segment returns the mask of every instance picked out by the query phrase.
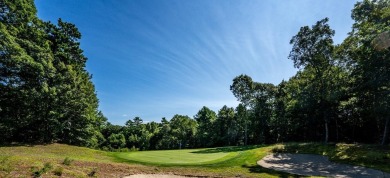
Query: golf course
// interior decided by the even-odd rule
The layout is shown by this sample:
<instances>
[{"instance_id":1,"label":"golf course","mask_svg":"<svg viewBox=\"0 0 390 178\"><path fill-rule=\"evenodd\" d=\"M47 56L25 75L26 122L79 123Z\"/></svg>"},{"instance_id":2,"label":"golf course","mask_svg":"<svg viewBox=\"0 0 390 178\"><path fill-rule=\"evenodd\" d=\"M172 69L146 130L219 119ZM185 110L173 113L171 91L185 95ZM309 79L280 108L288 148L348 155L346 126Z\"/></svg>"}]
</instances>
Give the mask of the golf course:
<instances>
[{"instance_id":1,"label":"golf course","mask_svg":"<svg viewBox=\"0 0 390 178\"><path fill-rule=\"evenodd\" d=\"M120 1L0 0L0 178L44 178L48 177L81 178L95 177L110 178L164 178L209 177L215 178L236 177L242 178L269 177L371 177L390 178L390 0L310 1L223 1L172 0Z\"/></svg>"},{"instance_id":2,"label":"golf course","mask_svg":"<svg viewBox=\"0 0 390 178\"><path fill-rule=\"evenodd\" d=\"M22 177L28 175L34 177L123 177L138 174L161 174L189 176L226 177L293 177L297 175L272 170L257 165L257 161L272 153L294 153L311 154L327 156L331 162L335 162L366 167L386 172L390 172L390 154L388 148L371 145L345 144L327 145L320 143L290 143L286 144L221 147L214 148L192 149L147 151L119 152L109 152L80 147L61 144L35 145L24 145L0 147L0 177Z\"/></svg>"},{"instance_id":3,"label":"golf course","mask_svg":"<svg viewBox=\"0 0 390 178\"><path fill-rule=\"evenodd\" d=\"M147 164L176 165L174 164L181 165L195 165L210 164L225 161L232 158L236 157L240 153L236 151L230 152L222 152L224 151L216 152L218 151L213 152L214 149L187 149L183 150L174 150L152 151L135 152L125 153L120 153L116 155L121 158Z\"/></svg>"}]
</instances>

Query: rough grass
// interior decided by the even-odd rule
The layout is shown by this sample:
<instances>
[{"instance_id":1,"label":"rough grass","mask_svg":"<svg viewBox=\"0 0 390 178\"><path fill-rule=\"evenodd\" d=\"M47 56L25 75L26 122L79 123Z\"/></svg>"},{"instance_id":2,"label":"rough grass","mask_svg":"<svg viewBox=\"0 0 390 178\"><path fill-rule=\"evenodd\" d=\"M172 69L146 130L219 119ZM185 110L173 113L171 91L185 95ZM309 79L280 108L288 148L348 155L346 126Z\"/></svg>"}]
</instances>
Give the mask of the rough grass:
<instances>
[{"instance_id":1,"label":"rough grass","mask_svg":"<svg viewBox=\"0 0 390 178\"><path fill-rule=\"evenodd\" d=\"M388 146L371 145L361 144L346 144L342 143L334 144L310 143L290 143L284 144L275 145L272 151L275 152L281 152L311 154L316 154L328 156L331 161L342 163L362 166L384 171L390 173L390 147Z\"/></svg>"},{"instance_id":2,"label":"rough grass","mask_svg":"<svg viewBox=\"0 0 390 178\"><path fill-rule=\"evenodd\" d=\"M10 146L0 147L0 177L34 177L38 172L42 173L41 177L57 177L58 173L63 177L87 177L94 170L96 170L95 176L100 177L119 177L142 172L153 172L155 168L138 165L121 164L114 161L114 159L109 152L100 151L86 148L59 144L49 144L51 145L17 146ZM74 160L68 165L63 164L65 159ZM51 165L52 169L46 169L47 165Z\"/></svg>"}]
</instances>

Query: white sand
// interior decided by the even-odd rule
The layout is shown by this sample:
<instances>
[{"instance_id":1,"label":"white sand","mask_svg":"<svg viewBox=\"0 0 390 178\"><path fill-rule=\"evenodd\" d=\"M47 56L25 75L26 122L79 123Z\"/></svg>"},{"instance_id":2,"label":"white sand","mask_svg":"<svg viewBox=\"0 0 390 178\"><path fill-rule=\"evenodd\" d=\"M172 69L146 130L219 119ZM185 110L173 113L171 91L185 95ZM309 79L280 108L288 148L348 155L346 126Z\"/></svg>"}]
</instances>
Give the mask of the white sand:
<instances>
[{"instance_id":1,"label":"white sand","mask_svg":"<svg viewBox=\"0 0 390 178\"><path fill-rule=\"evenodd\" d=\"M189 177L175 175L171 174L135 174L137 175L132 175L124 177L125 178L187 178Z\"/></svg>"},{"instance_id":2,"label":"white sand","mask_svg":"<svg viewBox=\"0 0 390 178\"><path fill-rule=\"evenodd\" d=\"M337 177L353 177L351 178L361 177L390 178L390 174L377 170L367 168L359 166L355 166L344 164L330 162L326 156L315 155L305 154L284 154L271 154L265 157L257 162L262 167L295 174L309 176L314 176Z\"/></svg>"}]
</instances>

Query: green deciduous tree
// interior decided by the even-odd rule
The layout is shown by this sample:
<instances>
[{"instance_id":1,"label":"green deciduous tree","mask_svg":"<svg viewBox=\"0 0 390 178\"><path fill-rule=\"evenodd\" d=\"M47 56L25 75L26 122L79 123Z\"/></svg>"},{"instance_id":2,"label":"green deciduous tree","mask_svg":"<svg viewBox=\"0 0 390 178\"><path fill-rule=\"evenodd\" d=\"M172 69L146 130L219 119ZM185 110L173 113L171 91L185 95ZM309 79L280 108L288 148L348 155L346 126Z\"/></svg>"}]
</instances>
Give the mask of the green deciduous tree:
<instances>
[{"instance_id":1,"label":"green deciduous tree","mask_svg":"<svg viewBox=\"0 0 390 178\"><path fill-rule=\"evenodd\" d=\"M352 71L353 82L352 91L357 97L357 103L364 114L365 125L373 125L373 128L380 128L370 133L378 136L381 135L381 143L385 144L389 141L390 119L390 107L389 103L390 99L389 95L390 91L390 52L389 48L390 40L390 1L386 0L371 1L366 0L356 3L352 13L352 17L355 21L352 30L347 38L343 43L347 60Z\"/></svg>"},{"instance_id":2,"label":"green deciduous tree","mask_svg":"<svg viewBox=\"0 0 390 178\"><path fill-rule=\"evenodd\" d=\"M126 141L125 137L122 133L118 133L116 134L115 133L111 134L108 138L108 141L111 147L115 149L119 149L125 147L126 143Z\"/></svg>"},{"instance_id":3,"label":"green deciduous tree","mask_svg":"<svg viewBox=\"0 0 390 178\"><path fill-rule=\"evenodd\" d=\"M322 117L325 125L325 142L328 142L329 138L329 127L330 117L328 116L330 105L328 97L332 89L327 82L329 79L330 72L334 64L333 51L334 47L332 38L335 32L331 29L327 23L329 18L326 18L319 21L314 25L311 28L307 26L301 27L300 32L292 38L290 42L293 46L291 51L289 57L294 62L294 66L298 68L303 68L312 71L314 75L312 84L315 91L311 93L313 94L318 102L317 108L318 116L316 117Z\"/></svg>"},{"instance_id":4,"label":"green deciduous tree","mask_svg":"<svg viewBox=\"0 0 390 178\"><path fill-rule=\"evenodd\" d=\"M195 136L197 132L197 125L196 121L187 116L179 115L175 114L173 117L170 121L170 130L173 137L175 138L177 146L176 148L187 148L194 145L194 144L196 140Z\"/></svg>"}]
</instances>

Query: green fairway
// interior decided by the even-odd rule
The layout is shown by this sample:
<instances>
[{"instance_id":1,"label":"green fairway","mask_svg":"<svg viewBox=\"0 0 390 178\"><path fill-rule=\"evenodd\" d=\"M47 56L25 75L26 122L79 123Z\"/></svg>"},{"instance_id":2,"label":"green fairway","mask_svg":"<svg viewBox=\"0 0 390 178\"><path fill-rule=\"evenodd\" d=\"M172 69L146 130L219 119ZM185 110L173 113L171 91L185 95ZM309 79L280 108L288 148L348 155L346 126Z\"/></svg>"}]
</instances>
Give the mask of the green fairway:
<instances>
[{"instance_id":1,"label":"green fairway","mask_svg":"<svg viewBox=\"0 0 390 178\"><path fill-rule=\"evenodd\" d=\"M216 149L184 149L180 150L173 150L151 151L128 152L124 153L117 153L117 157L128 160L133 161L145 163L160 164L186 164L191 165L213 163L220 162L237 156L241 152L238 150L229 152L225 151L216 151Z\"/></svg>"}]
</instances>

